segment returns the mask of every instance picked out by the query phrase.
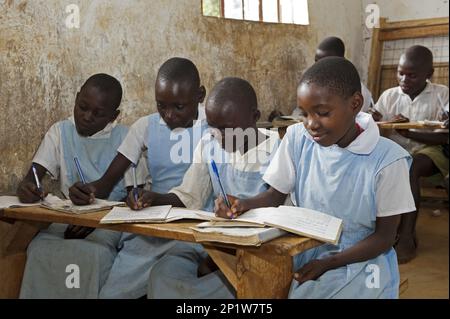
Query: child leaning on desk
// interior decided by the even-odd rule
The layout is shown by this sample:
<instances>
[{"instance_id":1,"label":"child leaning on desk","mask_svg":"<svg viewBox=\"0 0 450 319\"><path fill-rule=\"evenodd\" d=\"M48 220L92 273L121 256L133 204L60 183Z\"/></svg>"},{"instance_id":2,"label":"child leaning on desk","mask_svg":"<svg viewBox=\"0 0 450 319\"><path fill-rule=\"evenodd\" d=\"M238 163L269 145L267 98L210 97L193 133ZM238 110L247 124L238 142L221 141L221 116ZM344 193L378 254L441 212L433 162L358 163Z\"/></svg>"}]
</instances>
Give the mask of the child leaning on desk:
<instances>
[{"instance_id":1,"label":"child leaning on desk","mask_svg":"<svg viewBox=\"0 0 450 319\"><path fill-rule=\"evenodd\" d=\"M320 60L304 73L297 91L298 105L306 118L306 122L288 127L286 135L263 177L270 186L269 190L251 199L232 199L231 211L222 202L218 203L220 213L224 216L236 216L252 208L281 205L289 193L298 206L328 213L343 220L343 231L338 245L325 244L295 256L293 262L295 273L288 298L397 298L399 293L399 274L396 256L393 246L401 214L415 209L409 183L408 171L411 159L408 153L394 142L379 136L379 131L371 116L360 111L363 102L359 75L352 63L341 57L329 57ZM376 282L371 281L373 271L377 271Z\"/></svg>"},{"instance_id":2,"label":"child leaning on desk","mask_svg":"<svg viewBox=\"0 0 450 319\"><path fill-rule=\"evenodd\" d=\"M108 74L95 74L85 82L76 96L73 116L66 120L58 122L49 129L33 159L33 166L18 187L17 194L22 202L29 203L38 201L45 195L43 190L37 188L46 172L59 179L61 192L69 198L69 187L81 178L74 161L77 157L84 178L89 181L98 179L108 166L116 154L116 150L127 133L127 128L121 125L116 125L115 121L120 112L118 108L122 97L122 87L118 80ZM27 260L20 294L20 298L96 298L100 287L105 280L116 254L120 233L106 230L58 224L51 224L48 229L41 231L30 244L27 251ZM66 266L73 263L80 267L80 289L69 289L66 285ZM122 200L126 195L123 174L109 196L109 200Z\"/></svg>"},{"instance_id":3,"label":"child leaning on desk","mask_svg":"<svg viewBox=\"0 0 450 319\"><path fill-rule=\"evenodd\" d=\"M122 174L131 164L136 162L144 155L151 180L151 192L165 193L182 182L185 174L191 165L193 151L207 127L204 108L202 104L207 91L202 84L199 72L194 63L188 59L177 57L169 59L162 64L157 73L155 84L155 102L158 112L142 117L132 125L129 132L117 151L117 155L101 178L87 185L75 184L70 188L71 200L81 205L89 202L89 191L86 186L90 186L96 189L96 195L109 191ZM152 265L168 251L176 242L175 240L127 233L122 233L118 247L118 253L111 268L107 279L99 293L99 298L106 299L124 299L139 298L145 296L147 289L148 276ZM138 202L148 193L141 188L137 193L135 188L131 194L137 195Z\"/></svg>"},{"instance_id":4,"label":"child leaning on desk","mask_svg":"<svg viewBox=\"0 0 450 319\"><path fill-rule=\"evenodd\" d=\"M249 82L239 78L223 78L214 86L206 102L206 115L211 131L202 138L193 155L193 163L184 176L182 184L170 190L168 194L149 193L141 199L142 203L137 204L131 193L128 198L129 206L138 210L141 205L156 205L167 204L195 209L201 209L212 195L217 197L224 193L244 198L250 198L266 190L268 186L262 179L263 174L280 143L278 132L257 128L256 123L260 116L256 92ZM222 299L235 297L233 289L227 282L224 275L214 264L200 244L179 243L154 264L150 272L147 297L152 298L215 298ZM245 132L246 136L239 132Z\"/></svg>"},{"instance_id":5,"label":"child leaning on desk","mask_svg":"<svg viewBox=\"0 0 450 319\"><path fill-rule=\"evenodd\" d=\"M417 45L407 49L400 59L397 72L399 86L387 90L383 93L375 107L378 111L374 115L377 119L388 120L401 114L413 121L429 120L436 121L441 121L449 117L445 111L446 106L448 113L449 90L446 86L429 82L433 74L433 54L429 49L423 46ZM443 177L447 176L449 172L448 154L445 154L445 144L448 144L448 132L416 130L398 130L389 132L387 136L398 143L413 155L413 162L411 170L411 185L417 211L402 216L401 225L399 229L398 240L395 246L398 257L399 263L405 263L416 257L417 241L415 228L420 202L420 178L439 174Z\"/></svg>"}]
</instances>

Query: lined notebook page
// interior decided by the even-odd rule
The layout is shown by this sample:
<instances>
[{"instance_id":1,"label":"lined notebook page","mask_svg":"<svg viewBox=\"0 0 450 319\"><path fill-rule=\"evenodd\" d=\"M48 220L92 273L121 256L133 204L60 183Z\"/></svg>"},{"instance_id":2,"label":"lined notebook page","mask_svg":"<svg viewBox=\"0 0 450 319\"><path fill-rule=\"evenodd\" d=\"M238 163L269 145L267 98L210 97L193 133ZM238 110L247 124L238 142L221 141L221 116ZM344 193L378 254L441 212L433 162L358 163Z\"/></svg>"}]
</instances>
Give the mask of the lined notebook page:
<instances>
[{"instance_id":1,"label":"lined notebook page","mask_svg":"<svg viewBox=\"0 0 450 319\"><path fill-rule=\"evenodd\" d=\"M104 216L100 222L101 224L114 223L124 223L153 222L151 221L160 222L166 220L167 217L171 208L171 205L166 205L162 206L156 206L148 207L138 211L132 210L128 207L114 207L108 214Z\"/></svg>"},{"instance_id":2,"label":"lined notebook page","mask_svg":"<svg viewBox=\"0 0 450 319\"><path fill-rule=\"evenodd\" d=\"M342 220L330 215L304 208L288 206L280 206L279 208L274 210L272 215L266 222L267 225L272 225L291 232L310 237L327 242L334 243L338 242L342 228Z\"/></svg>"}]
</instances>

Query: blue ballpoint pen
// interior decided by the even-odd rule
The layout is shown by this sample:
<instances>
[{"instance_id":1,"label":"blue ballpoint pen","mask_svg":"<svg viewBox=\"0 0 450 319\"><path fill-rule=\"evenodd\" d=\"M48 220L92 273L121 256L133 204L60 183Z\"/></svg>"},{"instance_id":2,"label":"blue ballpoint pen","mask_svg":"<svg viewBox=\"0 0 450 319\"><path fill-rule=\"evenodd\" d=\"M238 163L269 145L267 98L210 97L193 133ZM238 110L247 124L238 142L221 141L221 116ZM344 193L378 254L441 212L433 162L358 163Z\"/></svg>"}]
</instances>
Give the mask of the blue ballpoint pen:
<instances>
[{"instance_id":1,"label":"blue ballpoint pen","mask_svg":"<svg viewBox=\"0 0 450 319\"><path fill-rule=\"evenodd\" d=\"M139 202L138 201L138 189L137 185L136 168L136 164L132 164L133 182L133 192L135 203Z\"/></svg>"},{"instance_id":2,"label":"blue ballpoint pen","mask_svg":"<svg viewBox=\"0 0 450 319\"><path fill-rule=\"evenodd\" d=\"M231 207L231 205L228 199L222 184L221 181L219 174L218 169L214 160L212 160L211 165L214 172L217 177L218 182L221 189L222 194L226 204L230 209Z\"/></svg>"},{"instance_id":3,"label":"blue ballpoint pen","mask_svg":"<svg viewBox=\"0 0 450 319\"><path fill-rule=\"evenodd\" d=\"M86 184L86 181L82 172L81 167L80 165L77 157L75 157L74 160L79 176L83 184Z\"/></svg>"}]
</instances>

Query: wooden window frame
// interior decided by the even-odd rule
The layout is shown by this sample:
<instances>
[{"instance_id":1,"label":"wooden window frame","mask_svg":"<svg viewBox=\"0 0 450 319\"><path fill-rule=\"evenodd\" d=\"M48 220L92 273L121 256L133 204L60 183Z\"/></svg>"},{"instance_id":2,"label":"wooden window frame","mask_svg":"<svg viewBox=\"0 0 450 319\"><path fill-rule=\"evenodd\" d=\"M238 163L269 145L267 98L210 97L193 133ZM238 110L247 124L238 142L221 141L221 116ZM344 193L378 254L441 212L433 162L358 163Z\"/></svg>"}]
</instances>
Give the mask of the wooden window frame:
<instances>
[{"instance_id":1,"label":"wooden window frame","mask_svg":"<svg viewBox=\"0 0 450 319\"><path fill-rule=\"evenodd\" d=\"M277 22L267 22L263 20L263 0L258 0L259 2L259 20L255 22L272 23L283 23L281 20L281 0L277 0ZM227 19L225 16L225 0L220 0L219 4L220 8L220 14L219 18L222 18ZM244 0L241 0L242 6L242 21L255 21L253 20L246 20L245 17L244 4ZM201 2L201 11L203 15L203 0Z\"/></svg>"}]
</instances>

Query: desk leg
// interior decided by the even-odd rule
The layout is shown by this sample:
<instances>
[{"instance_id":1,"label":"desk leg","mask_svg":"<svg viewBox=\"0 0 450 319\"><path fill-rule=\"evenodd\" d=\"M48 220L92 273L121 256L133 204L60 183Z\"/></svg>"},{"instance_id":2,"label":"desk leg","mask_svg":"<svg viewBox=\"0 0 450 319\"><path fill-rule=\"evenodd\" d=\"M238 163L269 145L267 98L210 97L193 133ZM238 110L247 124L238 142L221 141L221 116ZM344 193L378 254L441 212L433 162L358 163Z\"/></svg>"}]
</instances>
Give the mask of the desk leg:
<instances>
[{"instance_id":1,"label":"desk leg","mask_svg":"<svg viewBox=\"0 0 450 319\"><path fill-rule=\"evenodd\" d=\"M263 299L267 298L280 299L287 298L293 274L292 269L292 257L288 255L273 253L263 250L237 249L237 296L239 299L254 298L259 298Z\"/></svg>"},{"instance_id":2,"label":"desk leg","mask_svg":"<svg viewBox=\"0 0 450 319\"><path fill-rule=\"evenodd\" d=\"M48 224L36 223L30 223L15 221L14 223L0 222L0 299L7 298L18 298L20 290L26 259L26 250L28 245L40 229L48 226Z\"/></svg>"}]
</instances>

